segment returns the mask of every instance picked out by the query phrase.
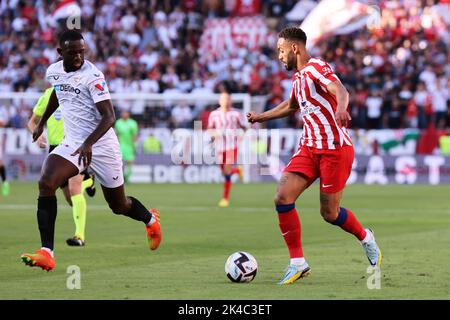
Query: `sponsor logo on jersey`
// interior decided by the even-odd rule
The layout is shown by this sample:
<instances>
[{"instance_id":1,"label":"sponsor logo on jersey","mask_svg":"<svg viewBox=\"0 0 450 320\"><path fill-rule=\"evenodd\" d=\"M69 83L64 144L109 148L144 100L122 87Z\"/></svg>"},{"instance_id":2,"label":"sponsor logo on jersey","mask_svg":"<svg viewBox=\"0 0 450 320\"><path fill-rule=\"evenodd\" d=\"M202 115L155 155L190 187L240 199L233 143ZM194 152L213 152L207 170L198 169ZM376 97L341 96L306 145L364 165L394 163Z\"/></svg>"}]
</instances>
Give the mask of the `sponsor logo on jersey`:
<instances>
[{"instance_id":1,"label":"sponsor logo on jersey","mask_svg":"<svg viewBox=\"0 0 450 320\"><path fill-rule=\"evenodd\" d=\"M320 107L312 105L312 104L305 102L307 101L302 101L301 104L302 107L301 114L302 117L307 115L315 113L315 112L320 110Z\"/></svg>"},{"instance_id":2,"label":"sponsor logo on jersey","mask_svg":"<svg viewBox=\"0 0 450 320\"><path fill-rule=\"evenodd\" d=\"M99 90L103 92L105 90L106 84L104 81L101 85L100 83L95 84L95 87Z\"/></svg>"},{"instance_id":3,"label":"sponsor logo on jersey","mask_svg":"<svg viewBox=\"0 0 450 320\"><path fill-rule=\"evenodd\" d=\"M81 93L80 89L72 87L70 84L57 84L59 85L54 85L55 92L56 91L65 92L76 93L77 95Z\"/></svg>"},{"instance_id":4,"label":"sponsor logo on jersey","mask_svg":"<svg viewBox=\"0 0 450 320\"><path fill-rule=\"evenodd\" d=\"M101 84L99 83L95 84L95 88L96 88L101 92L97 93L97 96L101 96L107 94L108 91L107 90L106 82L102 82Z\"/></svg>"}]
</instances>

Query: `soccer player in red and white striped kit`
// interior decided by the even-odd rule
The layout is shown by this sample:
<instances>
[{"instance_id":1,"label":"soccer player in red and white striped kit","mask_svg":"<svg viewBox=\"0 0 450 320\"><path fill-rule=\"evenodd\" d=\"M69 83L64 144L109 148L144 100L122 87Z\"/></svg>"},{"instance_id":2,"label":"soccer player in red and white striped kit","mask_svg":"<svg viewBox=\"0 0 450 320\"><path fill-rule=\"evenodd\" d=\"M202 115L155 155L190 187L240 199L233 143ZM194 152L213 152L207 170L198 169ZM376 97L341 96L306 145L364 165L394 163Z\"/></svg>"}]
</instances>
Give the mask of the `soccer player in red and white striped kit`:
<instances>
[{"instance_id":1,"label":"soccer player in red and white striped kit","mask_svg":"<svg viewBox=\"0 0 450 320\"><path fill-rule=\"evenodd\" d=\"M347 110L349 94L328 63L322 60L310 57L306 49L306 34L299 27L289 27L282 30L279 34L277 45L279 59L288 70L297 69L293 79L293 88L289 99L272 109L260 114L249 111L247 118L250 123L263 122L273 119L285 117L299 110L304 124L300 146L287 165L279 182L275 198L275 203L281 231L290 253L290 263L285 274L278 284L289 284L310 274L310 268L303 255L301 239L301 226L295 203L297 199L316 179L320 177L320 212L324 220L352 234L360 241L370 263L374 267L381 267L382 256L371 230L363 227L350 210L340 206L344 188L351 171L354 155L353 145L345 127L351 118Z\"/></svg>"},{"instance_id":2,"label":"soccer player in red and white striped kit","mask_svg":"<svg viewBox=\"0 0 450 320\"><path fill-rule=\"evenodd\" d=\"M208 128L215 139L215 146L217 158L219 164L224 178L223 191L223 197L219 203L219 207L229 207L229 195L232 183L231 178L233 174L239 174L241 180L243 180L242 166L237 166L238 151L239 129L245 130L247 126L244 113L237 109L231 107L231 97L227 87L224 84L219 100L219 108L211 112L208 121Z\"/></svg>"}]
</instances>

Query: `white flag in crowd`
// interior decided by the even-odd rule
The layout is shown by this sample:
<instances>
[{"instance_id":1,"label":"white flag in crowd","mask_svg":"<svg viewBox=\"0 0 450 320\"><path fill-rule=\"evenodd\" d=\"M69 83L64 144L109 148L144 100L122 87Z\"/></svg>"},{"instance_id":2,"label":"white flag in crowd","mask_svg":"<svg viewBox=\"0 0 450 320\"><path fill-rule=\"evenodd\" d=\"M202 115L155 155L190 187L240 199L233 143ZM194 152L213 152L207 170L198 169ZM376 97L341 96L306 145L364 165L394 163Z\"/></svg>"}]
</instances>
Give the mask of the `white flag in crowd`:
<instances>
[{"instance_id":1,"label":"white flag in crowd","mask_svg":"<svg viewBox=\"0 0 450 320\"><path fill-rule=\"evenodd\" d=\"M315 46L317 43L326 38L338 34L347 34L359 29L366 27L368 25L374 26L379 19L380 13L377 6L372 6L353 0L323 0L312 10L302 23L300 27L308 35L307 48L309 49Z\"/></svg>"}]
</instances>

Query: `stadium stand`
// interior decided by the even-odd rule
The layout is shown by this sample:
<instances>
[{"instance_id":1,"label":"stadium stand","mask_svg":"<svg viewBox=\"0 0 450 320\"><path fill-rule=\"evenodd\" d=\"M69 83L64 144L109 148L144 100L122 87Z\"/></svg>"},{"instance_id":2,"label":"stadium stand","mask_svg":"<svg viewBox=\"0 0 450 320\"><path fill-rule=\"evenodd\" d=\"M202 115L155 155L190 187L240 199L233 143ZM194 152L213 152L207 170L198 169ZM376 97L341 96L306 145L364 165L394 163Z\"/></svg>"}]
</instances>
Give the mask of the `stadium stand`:
<instances>
[{"instance_id":1,"label":"stadium stand","mask_svg":"<svg viewBox=\"0 0 450 320\"><path fill-rule=\"evenodd\" d=\"M194 92L218 93L218 84L222 81L231 82L233 91L268 96L266 108L271 108L289 95L291 78L278 62L275 49L276 32L281 27L293 22L286 21L286 15L295 5L297 1L254 0L247 6L248 1L221 1L171 0L161 1L65 0L61 1L35 0L0 1L0 88L1 92L16 91L40 92L45 89L44 73L48 65L57 59L55 36L65 20L58 18L68 6L80 6L82 14L81 26L89 47L88 59L93 60L105 72L111 92L185 93ZM389 128L428 128L431 123L438 129L450 128L450 76L449 23L436 13L436 6L446 1L377 1L382 13L381 28L370 31L365 28L353 33L333 36L320 43L316 54L332 64L351 94L352 128L374 129ZM191 112L181 112L179 106L170 110L159 108L145 111L135 116L143 127L173 127L178 125L187 126L195 119L200 119L203 111L190 106ZM2 113L8 116L8 127L23 127L31 111L31 105L0 102ZM225 43L217 44L211 29L232 28L232 39L222 39ZM268 128L300 126L296 118L270 122ZM213 56L205 55L205 50L211 50L211 45L216 46ZM258 30L241 34L235 30Z\"/></svg>"}]
</instances>

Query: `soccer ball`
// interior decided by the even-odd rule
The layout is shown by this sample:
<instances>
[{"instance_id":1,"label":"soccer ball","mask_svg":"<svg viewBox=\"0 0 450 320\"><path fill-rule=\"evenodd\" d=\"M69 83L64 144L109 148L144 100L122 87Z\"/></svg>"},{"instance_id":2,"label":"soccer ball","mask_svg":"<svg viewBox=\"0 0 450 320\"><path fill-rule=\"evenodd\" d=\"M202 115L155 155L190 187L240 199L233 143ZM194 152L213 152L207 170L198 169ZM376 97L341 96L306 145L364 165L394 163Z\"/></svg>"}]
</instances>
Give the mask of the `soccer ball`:
<instances>
[{"instance_id":1,"label":"soccer ball","mask_svg":"<svg viewBox=\"0 0 450 320\"><path fill-rule=\"evenodd\" d=\"M258 267L256 259L250 254L246 252L241 251L233 253L229 256L225 264L225 272L228 278L233 282L248 282L252 281L255 277L257 273Z\"/></svg>"}]
</instances>

